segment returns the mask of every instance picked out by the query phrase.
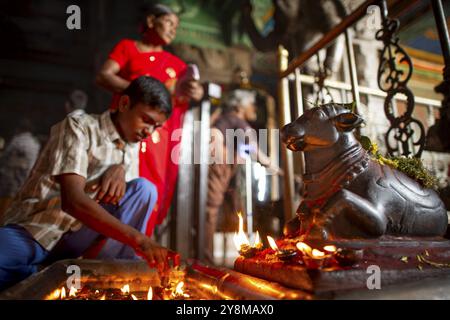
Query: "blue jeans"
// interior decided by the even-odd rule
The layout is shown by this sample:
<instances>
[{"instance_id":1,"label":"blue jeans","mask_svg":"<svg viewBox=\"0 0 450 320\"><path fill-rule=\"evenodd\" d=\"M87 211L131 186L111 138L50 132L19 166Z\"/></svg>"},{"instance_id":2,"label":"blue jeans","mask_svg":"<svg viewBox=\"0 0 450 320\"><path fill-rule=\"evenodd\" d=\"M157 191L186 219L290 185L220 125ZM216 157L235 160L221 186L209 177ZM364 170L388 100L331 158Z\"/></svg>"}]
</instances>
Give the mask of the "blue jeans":
<instances>
[{"instance_id":1,"label":"blue jeans","mask_svg":"<svg viewBox=\"0 0 450 320\"><path fill-rule=\"evenodd\" d=\"M17 224L0 227L0 291L22 280L37 271L38 265L62 259L76 258L82 255L101 235L95 231L85 226L75 232L69 232L65 234L51 251L45 250L31 235L27 230ZM155 185L143 178L138 178L127 183L125 195L120 201L118 205L102 204L104 208L123 223L132 226L144 234L149 219L157 198L157 191ZM112 239L108 239L98 255L98 259L139 259L132 248L122 243Z\"/></svg>"}]
</instances>

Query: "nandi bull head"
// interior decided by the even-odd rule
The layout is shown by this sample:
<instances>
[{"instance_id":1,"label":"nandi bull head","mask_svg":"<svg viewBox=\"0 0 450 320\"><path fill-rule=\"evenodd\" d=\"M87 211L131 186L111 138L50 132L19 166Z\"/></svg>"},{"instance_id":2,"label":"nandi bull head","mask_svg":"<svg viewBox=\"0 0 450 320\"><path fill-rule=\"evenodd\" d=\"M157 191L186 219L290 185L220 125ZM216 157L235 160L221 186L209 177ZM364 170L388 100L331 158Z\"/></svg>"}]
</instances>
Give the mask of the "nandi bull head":
<instances>
[{"instance_id":1,"label":"nandi bull head","mask_svg":"<svg viewBox=\"0 0 450 320\"><path fill-rule=\"evenodd\" d=\"M293 122L283 127L282 132L282 139L289 149L293 151L309 151L322 148L329 148L336 144L345 133L349 133L364 122L362 118L350 110L349 105L340 105L331 103L308 110L303 115Z\"/></svg>"},{"instance_id":2,"label":"nandi bull head","mask_svg":"<svg viewBox=\"0 0 450 320\"><path fill-rule=\"evenodd\" d=\"M447 228L447 214L442 202L433 190L424 188L416 182L401 172L372 160L354 136L352 131L363 123L362 118L351 111L348 105L328 104L307 110L303 115L282 129L282 138L287 147L294 151L304 151L305 159L305 173L303 177L304 186L302 195L303 200L297 211L297 217L285 227L285 235L303 234L313 238L369 238L378 237L386 234L398 236L402 235L426 237L443 235Z\"/></svg>"}]
</instances>

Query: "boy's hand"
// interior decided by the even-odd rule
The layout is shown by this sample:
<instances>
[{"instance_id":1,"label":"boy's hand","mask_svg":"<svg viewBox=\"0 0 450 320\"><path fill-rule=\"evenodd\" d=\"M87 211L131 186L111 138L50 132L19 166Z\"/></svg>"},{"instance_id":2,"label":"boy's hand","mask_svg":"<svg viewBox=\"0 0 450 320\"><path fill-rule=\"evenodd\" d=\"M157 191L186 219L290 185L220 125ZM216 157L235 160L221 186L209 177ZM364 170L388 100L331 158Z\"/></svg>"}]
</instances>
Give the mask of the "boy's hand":
<instances>
[{"instance_id":1,"label":"boy's hand","mask_svg":"<svg viewBox=\"0 0 450 320\"><path fill-rule=\"evenodd\" d=\"M160 273L164 271L164 270L168 268L168 259L167 261L168 250L165 248L160 246L148 237L143 235L138 241L138 243L135 249L138 255L142 256L148 263L150 267L156 267Z\"/></svg>"},{"instance_id":2,"label":"boy's hand","mask_svg":"<svg viewBox=\"0 0 450 320\"><path fill-rule=\"evenodd\" d=\"M91 190L92 191L98 190L96 197L97 202L109 203L113 204L117 204L124 195L126 190L125 169L123 165L111 165L105 172L101 178L99 184L93 186Z\"/></svg>"}]
</instances>

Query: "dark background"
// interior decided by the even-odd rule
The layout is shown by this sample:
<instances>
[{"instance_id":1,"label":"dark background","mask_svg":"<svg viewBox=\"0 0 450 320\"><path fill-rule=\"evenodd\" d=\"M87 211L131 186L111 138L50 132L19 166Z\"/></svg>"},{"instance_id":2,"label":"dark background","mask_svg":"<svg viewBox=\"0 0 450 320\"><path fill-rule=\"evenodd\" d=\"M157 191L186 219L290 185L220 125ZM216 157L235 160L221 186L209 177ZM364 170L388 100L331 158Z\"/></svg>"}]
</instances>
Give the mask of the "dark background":
<instances>
[{"instance_id":1,"label":"dark background","mask_svg":"<svg viewBox=\"0 0 450 320\"><path fill-rule=\"evenodd\" d=\"M0 0L0 38L2 43L0 53L0 135L7 139L11 136L23 117L31 119L36 133L40 135L46 135L51 125L64 118L64 103L69 92L74 89L84 90L89 96L88 112L100 112L106 109L111 95L95 85L94 80L96 73L112 48L122 37L138 37L138 9L142 1L133 1L132 7L128 1L102 1L28 0L10 1ZM66 26L66 21L69 16L65 11L70 4L77 4L81 9L81 30L69 30Z\"/></svg>"}]
</instances>

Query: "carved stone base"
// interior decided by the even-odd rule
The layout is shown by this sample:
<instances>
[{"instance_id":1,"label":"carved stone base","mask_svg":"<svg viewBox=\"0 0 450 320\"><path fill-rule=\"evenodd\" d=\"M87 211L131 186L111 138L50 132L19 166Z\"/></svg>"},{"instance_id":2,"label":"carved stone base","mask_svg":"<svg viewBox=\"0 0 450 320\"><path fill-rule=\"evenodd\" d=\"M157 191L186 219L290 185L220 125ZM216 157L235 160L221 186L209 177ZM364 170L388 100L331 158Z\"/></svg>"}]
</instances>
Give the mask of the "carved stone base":
<instances>
[{"instance_id":1,"label":"carved stone base","mask_svg":"<svg viewBox=\"0 0 450 320\"><path fill-rule=\"evenodd\" d=\"M308 291L319 297L331 297L343 292L348 292L357 289L368 289L367 285L369 277L375 272L368 272L368 267L374 265L380 267L381 283L382 287L408 283L431 278L450 276L450 240L436 239L427 240L386 238L377 240L352 241L334 242L337 247L342 248L363 249L363 257L360 262L351 267L337 267L326 269L309 269L295 262L268 261L263 258L247 258L239 257L235 262L235 270L247 274L267 280L277 282L285 286ZM324 244L310 243L312 247L321 248Z\"/></svg>"}]
</instances>

